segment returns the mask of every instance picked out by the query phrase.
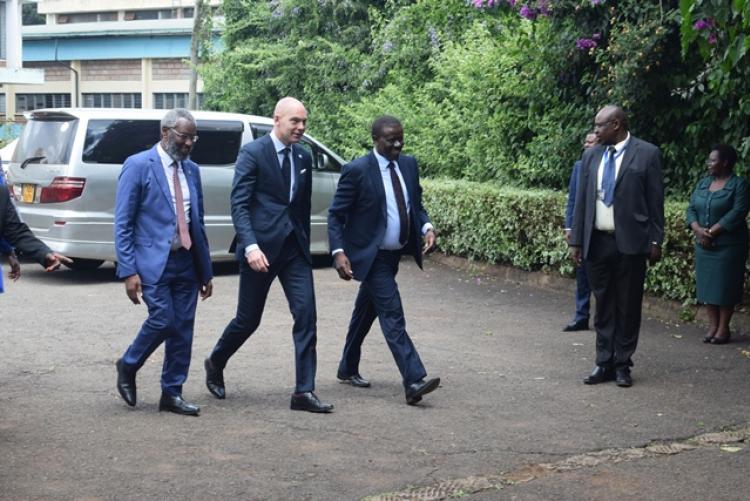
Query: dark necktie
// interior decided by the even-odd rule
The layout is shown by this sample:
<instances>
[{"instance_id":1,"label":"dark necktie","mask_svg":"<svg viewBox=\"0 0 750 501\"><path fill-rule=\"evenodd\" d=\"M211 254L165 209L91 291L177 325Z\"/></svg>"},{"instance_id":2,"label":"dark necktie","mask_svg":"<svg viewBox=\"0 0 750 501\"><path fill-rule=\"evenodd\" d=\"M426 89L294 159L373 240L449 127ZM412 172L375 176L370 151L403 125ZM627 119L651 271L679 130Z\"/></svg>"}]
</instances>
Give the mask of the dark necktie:
<instances>
[{"instance_id":1,"label":"dark necktie","mask_svg":"<svg viewBox=\"0 0 750 501\"><path fill-rule=\"evenodd\" d=\"M290 189L291 185L291 167L290 152L290 148L287 147L282 150L284 156L281 167L283 179L284 179L285 193L287 198L289 198Z\"/></svg>"},{"instance_id":2,"label":"dark necktie","mask_svg":"<svg viewBox=\"0 0 750 501\"><path fill-rule=\"evenodd\" d=\"M173 168L173 180L175 196L176 213L178 224L178 231L182 247L189 250L192 244L186 221L186 216L184 208L184 200L178 173L178 165L176 162L172 164Z\"/></svg>"},{"instance_id":3,"label":"dark necktie","mask_svg":"<svg viewBox=\"0 0 750 501\"><path fill-rule=\"evenodd\" d=\"M602 178L601 188L603 192L603 202L606 207L612 206L614 199L614 194L616 175L615 176L616 168L616 164L615 160L616 150L613 145L607 148L607 157L604 168Z\"/></svg>"},{"instance_id":4,"label":"dark necktie","mask_svg":"<svg viewBox=\"0 0 750 501\"><path fill-rule=\"evenodd\" d=\"M409 226L405 199L400 180L398 174L395 170L395 162L389 162L388 167L398 208L400 227L399 238L399 242L401 245L405 245L407 241L409 232Z\"/></svg>"}]
</instances>

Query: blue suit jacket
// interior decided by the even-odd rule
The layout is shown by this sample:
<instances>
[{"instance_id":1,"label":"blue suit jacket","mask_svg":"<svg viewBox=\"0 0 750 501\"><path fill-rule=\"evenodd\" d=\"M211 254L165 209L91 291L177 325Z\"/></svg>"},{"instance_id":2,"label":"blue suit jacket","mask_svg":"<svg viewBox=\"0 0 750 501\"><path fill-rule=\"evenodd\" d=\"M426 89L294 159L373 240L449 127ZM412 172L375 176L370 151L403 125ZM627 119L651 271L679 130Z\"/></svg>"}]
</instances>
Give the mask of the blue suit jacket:
<instances>
[{"instance_id":1,"label":"blue suit jacket","mask_svg":"<svg viewBox=\"0 0 750 501\"><path fill-rule=\"evenodd\" d=\"M230 252L235 250L237 258L240 262L245 262L244 251L248 245L257 244L271 264L276 259L288 235L293 231L308 262L312 263L310 252L310 220L312 185L312 158L305 149L297 145L292 145L291 150L295 172L294 190L290 201L284 182L276 151L270 135L266 135L242 146L237 159L231 195L231 205L232 217L236 233L235 239L230 248Z\"/></svg>"},{"instance_id":2,"label":"blue suit jacket","mask_svg":"<svg viewBox=\"0 0 750 501\"><path fill-rule=\"evenodd\" d=\"M153 284L158 282L166 266L172 240L176 230L177 220L167 179L155 145L150 149L127 158L119 177L115 205L115 247L118 261L117 272L118 277L125 278L137 273L144 283ZM193 161L184 160L182 166L190 190L191 210L189 227L192 241L191 251L194 257L198 276L203 285L213 278L208 244L204 225L203 196L199 168Z\"/></svg>"},{"instance_id":3,"label":"blue suit jacket","mask_svg":"<svg viewBox=\"0 0 750 501\"><path fill-rule=\"evenodd\" d=\"M574 164L569 182L569 187L567 199L565 222L565 228L571 229L573 224L573 218L578 179L580 174L581 160L577 160Z\"/></svg>"},{"instance_id":4,"label":"blue suit jacket","mask_svg":"<svg viewBox=\"0 0 750 501\"><path fill-rule=\"evenodd\" d=\"M328 232L331 251L342 247L350 262L355 279L361 281L367 276L377 253L385 232L387 219L387 210L384 186L378 162L373 151L343 167L337 190L329 210L328 223ZM403 252L413 255L418 265L422 267L421 236L421 228L430 220L422 204L422 190L419 180L418 166L413 156L399 155L398 164L409 196L410 236Z\"/></svg>"}]
</instances>

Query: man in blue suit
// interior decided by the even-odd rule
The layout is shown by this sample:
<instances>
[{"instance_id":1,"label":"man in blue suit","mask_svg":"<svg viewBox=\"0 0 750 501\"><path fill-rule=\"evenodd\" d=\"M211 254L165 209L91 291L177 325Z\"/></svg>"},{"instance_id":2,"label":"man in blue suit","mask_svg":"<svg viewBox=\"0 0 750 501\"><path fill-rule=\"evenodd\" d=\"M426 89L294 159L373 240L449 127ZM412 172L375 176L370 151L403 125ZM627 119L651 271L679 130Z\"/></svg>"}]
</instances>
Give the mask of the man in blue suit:
<instances>
[{"instance_id":1,"label":"man in blue suit","mask_svg":"<svg viewBox=\"0 0 750 501\"><path fill-rule=\"evenodd\" d=\"M134 340L116 364L118 392L129 406L136 406L136 373L159 345L164 341L165 351L161 381L162 393L158 409L185 415L199 415L200 408L182 399L182 386L187 378L191 355L194 322L198 295L205 299L212 295L212 269L204 223L203 198L199 167L188 158L194 143L198 139L196 121L186 109L175 109L168 112L161 121L161 141L150 149L127 158L118 180L115 207L115 245L118 262L117 276L125 279L126 294L134 304L140 304L139 292L148 307L148 317Z\"/></svg>"},{"instance_id":2,"label":"man in blue suit","mask_svg":"<svg viewBox=\"0 0 750 501\"><path fill-rule=\"evenodd\" d=\"M321 402L314 392L316 368L316 311L310 250L310 222L312 179L312 158L304 148L297 146L305 131L307 114L304 104L287 96L278 102L274 111L274 126L270 133L243 146L237 159L231 194L231 207L236 236L233 242L240 268L240 280L236 317L229 322L209 357L205 360L206 384L211 394L220 399L226 395L223 371L229 359L259 326L269 288L277 276L280 280L294 320L293 333L295 348L296 377L295 390L291 397L291 409L320 413L331 413L333 405Z\"/></svg>"},{"instance_id":3,"label":"man in blue suit","mask_svg":"<svg viewBox=\"0 0 750 501\"><path fill-rule=\"evenodd\" d=\"M589 285L584 266L576 265L576 283L575 304L576 308L573 321L563 328L563 332L569 332L585 330L589 330L590 304L591 289ZM567 200L565 224L565 234L566 242L570 245L570 240L577 186L577 182L580 175L581 160L579 159L574 164L569 183L569 188ZM591 148L597 144L597 135L592 132L586 135L583 145L584 151Z\"/></svg>"},{"instance_id":4,"label":"man in blue suit","mask_svg":"<svg viewBox=\"0 0 750 501\"><path fill-rule=\"evenodd\" d=\"M435 244L435 233L422 203L417 162L413 157L400 154L404 143L402 126L398 119L387 115L375 120L372 126L373 151L344 166L337 190L329 210L328 231L335 267L340 277L345 280L354 279L361 282L337 375L339 380L357 387L369 387L370 383L360 375L359 370L362 343L376 317L401 374L407 403L413 405L422 400L422 396L435 390L439 386L440 378L425 380L426 372L418 353L406 331L404 313L395 277L402 254L411 254L421 269L423 252L431 251Z\"/></svg>"}]
</instances>

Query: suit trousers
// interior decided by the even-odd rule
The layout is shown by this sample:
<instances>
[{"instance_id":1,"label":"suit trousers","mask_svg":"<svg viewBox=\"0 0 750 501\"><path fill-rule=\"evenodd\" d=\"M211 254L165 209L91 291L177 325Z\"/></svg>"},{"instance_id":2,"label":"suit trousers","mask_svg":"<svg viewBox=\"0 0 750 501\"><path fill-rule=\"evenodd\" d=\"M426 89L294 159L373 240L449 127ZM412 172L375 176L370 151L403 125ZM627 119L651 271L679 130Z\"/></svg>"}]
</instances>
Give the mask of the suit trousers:
<instances>
[{"instance_id":1,"label":"suit trousers","mask_svg":"<svg viewBox=\"0 0 750 501\"><path fill-rule=\"evenodd\" d=\"M406 331L404 313L395 277L398 271L401 251L379 250L369 273L361 283L349 327L339 368L339 373L346 376L358 374L361 355L361 346L375 319L377 317L389 348L399 369L405 387L424 378L427 374L418 353Z\"/></svg>"},{"instance_id":2,"label":"suit trousers","mask_svg":"<svg viewBox=\"0 0 750 501\"><path fill-rule=\"evenodd\" d=\"M123 356L123 361L127 370L137 371L162 342L166 345L161 380L162 391L171 395L182 395L182 386L187 379L191 356L194 322L198 295L200 287L192 255L189 250L181 249L170 253L164 272L155 284L142 283L142 297L148 308L148 316L136 337Z\"/></svg>"},{"instance_id":3,"label":"suit trousers","mask_svg":"<svg viewBox=\"0 0 750 501\"><path fill-rule=\"evenodd\" d=\"M296 376L295 391L299 393L314 390L316 370L316 308L311 264L306 259L293 232L287 238L280 253L270 265L268 272L264 273L253 271L245 261L240 262L240 279L236 317L230 321L210 355L211 362L217 367L223 369L230 358L256 330L260 324L267 296L272 283L277 276L285 293L294 322L292 334L294 339Z\"/></svg>"},{"instance_id":4,"label":"suit trousers","mask_svg":"<svg viewBox=\"0 0 750 501\"><path fill-rule=\"evenodd\" d=\"M576 309L573 321L576 322L584 320L588 321L590 317L590 302L591 290L588 281L585 264L583 264L575 269L576 281L575 304Z\"/></svg>"},{"instance_id":5,"label":"suit trousers","mask_svg":"<svg viewBox=\"0 0 750 501\"><path fill-rule=\"evenodd\" d=\"M641 318L641 312L647 255L625 255L618 251L614 234L593 231L586 263L589 282L596 299L595 323L596 335L596 365L615 368L632 366L631 358L637 347Z\"/></svg>"}]
</instances>

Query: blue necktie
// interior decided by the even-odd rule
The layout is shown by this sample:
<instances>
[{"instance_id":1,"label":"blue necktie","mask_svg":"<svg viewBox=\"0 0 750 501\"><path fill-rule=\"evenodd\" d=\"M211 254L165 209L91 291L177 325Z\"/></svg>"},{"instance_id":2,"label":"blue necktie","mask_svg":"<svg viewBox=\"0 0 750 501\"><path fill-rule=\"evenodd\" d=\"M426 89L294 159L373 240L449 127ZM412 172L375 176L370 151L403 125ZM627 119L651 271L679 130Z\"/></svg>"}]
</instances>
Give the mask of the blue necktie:
<instances>
[{"instance_id":1,"label":"blue necktie","mask_svg":"<svg viewBox=\"0 0 750 501\"><path fill-rule=\"evenodd\" d=\"M603 194L603 202L606 207L612 206L614 199L614 194L616 175L615 176L616 169L615 158L616 150L614 146L610 146L607 151L608 156L607 157L603 172L601 187Z\"/></svg>"}]
</instances>

